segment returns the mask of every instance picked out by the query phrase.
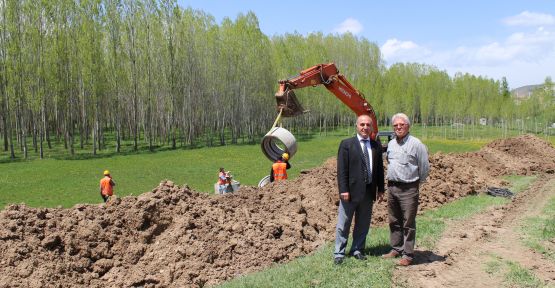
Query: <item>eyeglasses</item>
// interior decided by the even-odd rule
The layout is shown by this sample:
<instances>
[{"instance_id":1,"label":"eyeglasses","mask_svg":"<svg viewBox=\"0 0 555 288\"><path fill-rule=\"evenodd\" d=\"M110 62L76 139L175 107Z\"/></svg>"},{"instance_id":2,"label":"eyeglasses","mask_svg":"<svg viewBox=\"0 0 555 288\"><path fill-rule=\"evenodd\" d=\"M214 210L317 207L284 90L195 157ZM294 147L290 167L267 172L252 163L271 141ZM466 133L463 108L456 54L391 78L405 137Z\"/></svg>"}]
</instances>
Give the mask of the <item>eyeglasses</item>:
<instances>
[{"instance_id":1,"label":"eyeglasses","mask_svg":"<svg viewBox=\"0 0 555 288\"><path fill-rule=\"evenodd\" d=\"M400 128L406 126L406 124L402 123L398 124L394 124L393 127L398 128Z\"/></svg>"}]
</instances>

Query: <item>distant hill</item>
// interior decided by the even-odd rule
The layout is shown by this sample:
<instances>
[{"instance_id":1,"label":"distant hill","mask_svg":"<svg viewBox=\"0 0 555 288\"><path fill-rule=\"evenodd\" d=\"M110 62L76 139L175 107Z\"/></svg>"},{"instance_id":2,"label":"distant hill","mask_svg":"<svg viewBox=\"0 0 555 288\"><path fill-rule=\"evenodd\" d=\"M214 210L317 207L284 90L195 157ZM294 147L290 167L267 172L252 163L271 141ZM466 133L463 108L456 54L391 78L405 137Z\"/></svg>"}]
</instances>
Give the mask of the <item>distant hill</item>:
<instances>
[{"instance_id":1,"label":"distant hill","mask_svg":"<svg viewBox=\"0 0 555 288\"><path fill-rule=\"evenodd\" d=\"M543 87L543 84L539 84L537 85L528 85L517 88L511 90L511 95L516 99L520 100L529 98L534 90Z\"/></svg>"}]
</instances>

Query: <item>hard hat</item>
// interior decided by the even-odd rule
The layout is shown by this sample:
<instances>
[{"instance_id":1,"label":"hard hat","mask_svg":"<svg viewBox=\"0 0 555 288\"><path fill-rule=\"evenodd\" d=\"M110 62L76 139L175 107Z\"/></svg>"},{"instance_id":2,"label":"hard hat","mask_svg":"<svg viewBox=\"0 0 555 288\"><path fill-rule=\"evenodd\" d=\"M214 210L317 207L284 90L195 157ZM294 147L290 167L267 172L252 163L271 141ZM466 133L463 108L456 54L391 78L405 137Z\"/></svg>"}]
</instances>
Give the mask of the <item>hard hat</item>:
<instances>
[{"instance_id":1,"label":"hard hat","mask_svg":"<svg viewBox=\"0 0 555 288\"><path fill-rule=\"evenodd\" d=\"M283 153L282 156L283 160L287 161L289 158L289 154L287 153Z\"/></svg>"},{"instance_id":2,"label":"hard hat","mask_svg":"<svg viewBox=\"0 0 555 288\"><path fill-rule=\"evenodd\" d=\"M104 176L109 175L110 175L110 171L109 170L105 170L103 173L103 175L106 175Z\"/></svg>"}]
</instances>

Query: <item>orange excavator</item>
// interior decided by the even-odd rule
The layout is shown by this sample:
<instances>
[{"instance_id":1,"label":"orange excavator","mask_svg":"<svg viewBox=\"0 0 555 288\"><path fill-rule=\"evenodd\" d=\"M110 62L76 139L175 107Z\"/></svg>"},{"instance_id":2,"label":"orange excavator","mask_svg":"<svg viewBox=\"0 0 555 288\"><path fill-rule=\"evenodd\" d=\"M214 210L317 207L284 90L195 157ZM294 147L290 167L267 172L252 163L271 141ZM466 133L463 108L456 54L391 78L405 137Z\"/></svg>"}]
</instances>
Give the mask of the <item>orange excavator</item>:
<instances>
[{"instance_id":1,"label":"orange excavator","mask_svg":"<svg viewBox=\"0 0 555 288\"><path fill-rule=\"evenodd\" d=\"M293 90L311 86L323 85L340 100L358 115L366 114L371 117L373 125L373 131L370 138L381 142L385 152L387 143L393 138L393 132L382 132L378 133L378 129L376 117L373 107L368 103L363 94L354 87L339 71L334 63L328 63L326 64L319 64L304 70L298 75L289 79L279 81L279 90L275 95L277 102L277 110L279 114L273 126L270 130L264 137L261 144L263 152L269 160L274 161L284 152L288 153L291 159L296 152L296 142L293 135L285 129L276 126L282 117L292 117L300 115L306 112L297 99ZM386 141L380 141L382 137L387 137Z\"/></svg>"},{"instance_id":2,"label":"orange excavator","mask_svg":"<svg viewBox=\"0 0 555 288\"><path fill-rule=\"evenodd\" d=\"M277 102L277 109L280 113L281 117L292 117L297 116L306 112L299 103L293 90L311 86L323 85L340 100L352 110L356 113L357 116L364 114L371 116L373 127L373 132L370 138L375 139L378 132L376 117L373 107L367 102L363 94L354 87L339 71L334 63L320 64L304 70L298 75L290 79L278 81L280 85L278 91L275 95Z\"/></svg>"},{"instance_id":3,"label":"orange excavator","mask_svg":"<svg viewBox=\"0 0 555 288\"><path fill-rule=\"evenodd\" d=\"M263 138L261 144L262 150L267 158L272 161L276 161L285 152L289 154L289 160L293 157L297 150L295 137L287 130L281 127L275 127L282 117L292 117L300 115L306 112L297 99L293 90L311 86L323 85L340 100L358 115L368 114L372 120L373 130L370 136L372 140L376 140L381 143L380 138L387 137L387 141L382 142L386 145L393 136L392 132L385 132L378 133L378 129L376 117L373 107L367 102L363 94L359 91L340 73L334 63L316 65L300 72L300 74L292 78L279 81L279 90L275 95L277 102L277 110L279 114L271 129ZM260 180L258 186L261 187L269 183L269 175ZM382 144L384 152L388 147Z\"/></svg>"}]
</instances>

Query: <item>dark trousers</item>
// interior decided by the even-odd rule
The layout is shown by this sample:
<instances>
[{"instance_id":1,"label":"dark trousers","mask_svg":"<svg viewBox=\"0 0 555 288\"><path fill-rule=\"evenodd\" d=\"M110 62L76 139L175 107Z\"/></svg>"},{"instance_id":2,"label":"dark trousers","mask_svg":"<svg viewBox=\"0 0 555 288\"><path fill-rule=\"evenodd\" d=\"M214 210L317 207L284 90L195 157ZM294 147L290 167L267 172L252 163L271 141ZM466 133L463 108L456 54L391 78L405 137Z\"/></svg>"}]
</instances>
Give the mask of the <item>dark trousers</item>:
<instances>
[{"instance_id":1,"label":"dark trousers","mask_svg":"<svg viewBox=\"0 0 555 288\"><path fill-rule=\"evenodd\" d=\"M412 259L414 252L416 229L416 222L415 220L418 208L419 200L419 182L407 183L390 183L388 185L388 207L390 234L390 243L393 249L400 253L407 258Z\"/></svg>"},{"instance_id":2,"label":"dark trousers","mask_svg":"<svg viewBox=\"0 0 555 288\"><path fill-rule=\"evenodd\" d=\"M100 194L103 199L104 203L106 203L108 201L109 197L109 196L101 194L103 193L101 192Z\"/></svg>"}]
</instances>

